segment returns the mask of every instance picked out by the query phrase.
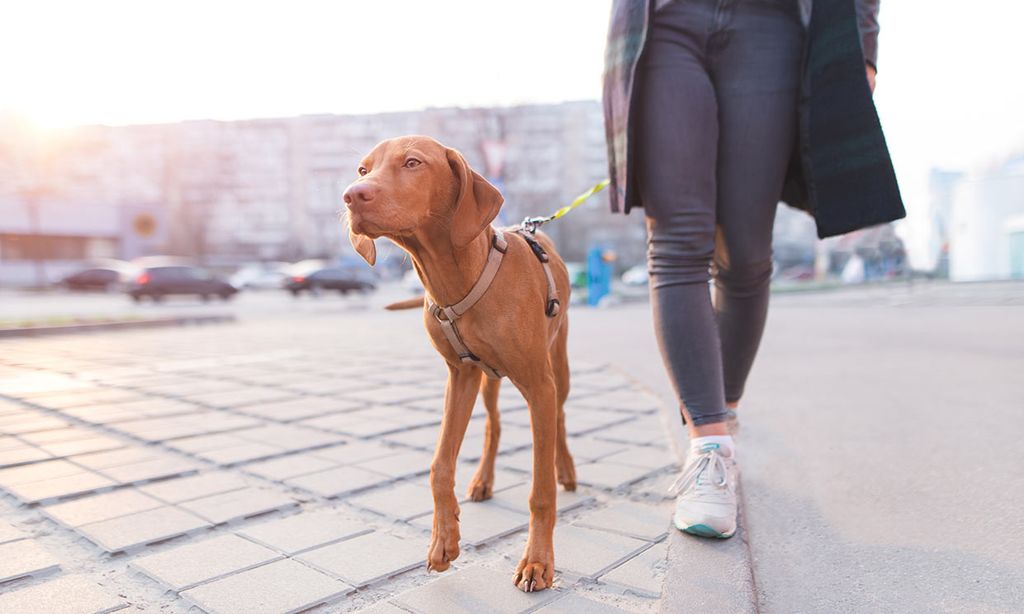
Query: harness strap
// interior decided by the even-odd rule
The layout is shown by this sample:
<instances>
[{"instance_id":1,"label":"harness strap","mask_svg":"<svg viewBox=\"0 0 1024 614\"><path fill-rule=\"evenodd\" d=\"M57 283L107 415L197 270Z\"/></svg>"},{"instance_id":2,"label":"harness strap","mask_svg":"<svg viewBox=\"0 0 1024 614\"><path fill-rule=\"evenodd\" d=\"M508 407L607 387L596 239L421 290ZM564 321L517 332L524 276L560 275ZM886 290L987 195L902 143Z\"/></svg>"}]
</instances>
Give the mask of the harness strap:
<instances>
[{"instance_id":1,"label":"harness strap","mask_svg":"<svg viewBox=\"0 0 1024 614\"><path fill-rule=\"evenodd\" d=\"M544 262L543 267L547 279L548 291L548 298L546 306L545 313L548 317L556 317L560 311L560 302L557 296L557 291L553 274L549 262Z\"/></svg>"},{"instance_id":2,"label":"harness strap","mask_svg":"<svg viewBox=\"0 0 1024 614\"><path fill-rule=\"evenodd\" d=\"M544 271L547 283L547 300L545 308L545 314L549 317L554 317L560 312L560 302L557 296L557 290L553 274L551 270L549 257L547 253L540 244L532 235L529 230L521 228L515 231L525 239L538 259L541 263Z\"/></svg>"},{"instance_id":3,"label":"harness strap","mask_svg":"<svg viewBox=\"0 0 1024 614\"><path fill-rule=\"evenodd\" d=\"M435 304L430 303L430 313L438 320L442 331L452 347L458 355L461 362L465 363L470 362L481 368L489 378L499 379L503 376L495 370L484 363L476 355L471 352L462 339L457 329L453 320L440 317L444 314L444 310Z\"/></svg>"},{"instance_id":4,"label":"harness strap","mask_svg":"<svg viewBox=\"0 0 1024 614\"><path fill-rule=\"evenodd\" d=\"M500 230L494 229L494 235L492 241L492 247L489 252L487 261L479 279L464 299L453 305L442 309L449 320L455 320L466 312L482 298L495 278L504 255L507 251L508 244Z\"/></svg>"},{"instance_id":5,"label":"harness strap","mask_svg":"<svg viewBox=\"0 0 1024 614\"><path fill-rule=\"evenodd\" d=\"M469 350L455 326L455 321L463 315L484 296L496 276L508 247L508 244L500 230L494 229L492 244L485 267L479 278L465 298L453 305L446 307L440 307L431 298L427 298L428 310L440 324L443 333L463 363L470 362L481 368L488 377L498 379L502 377L497 371L484 363Z\"/></svg>"}]
</instances>

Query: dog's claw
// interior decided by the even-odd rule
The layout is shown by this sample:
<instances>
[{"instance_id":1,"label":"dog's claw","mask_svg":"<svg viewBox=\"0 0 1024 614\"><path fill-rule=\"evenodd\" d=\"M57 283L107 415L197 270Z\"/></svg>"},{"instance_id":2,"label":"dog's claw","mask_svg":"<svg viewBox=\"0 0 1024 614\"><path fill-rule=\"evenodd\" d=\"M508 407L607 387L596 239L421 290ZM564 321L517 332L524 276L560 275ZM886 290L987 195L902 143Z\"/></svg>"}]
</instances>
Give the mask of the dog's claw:
<instances>
[{"instance_id":1,"label":"dog's claw","mask_svg":"<svg viewBox=\"0 0 1024 614\"><path fill-rule=\"evenodd\" d=\"M513 582L518 589L524 592L536 592L552 587L552 565L546 565L542 563L526 563L524 561L520 563L521 567L515 574Z\"/></svg>"}]
</instances>

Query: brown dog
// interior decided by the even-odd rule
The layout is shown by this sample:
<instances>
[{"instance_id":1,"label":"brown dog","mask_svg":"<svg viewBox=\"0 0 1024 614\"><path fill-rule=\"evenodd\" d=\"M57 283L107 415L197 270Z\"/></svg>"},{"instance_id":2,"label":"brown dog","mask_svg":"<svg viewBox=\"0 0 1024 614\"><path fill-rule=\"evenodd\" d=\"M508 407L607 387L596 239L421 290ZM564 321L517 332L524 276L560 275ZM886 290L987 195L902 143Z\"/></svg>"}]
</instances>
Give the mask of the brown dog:
<instances>
[{"instance_id":1,"label":"brown dog","mask_svg":"<svg viewBox=\"0 0 1024 614\"><path fill-rule=\"evenodd\" d=\"M513 582L525 592L551 587L554 572L553 531L556 519L556 479L568 490L575 490L575 468L566 443L563 407L569 391L569 369L566 350L569 280L565 265L546 236L535 237L548 254L561 309L553 318L546 315L548 284L540 262L522 235L506 231L507 249L491 285L482 296L458 321L458 331L467 348L487 366L508 377L524 396L529 406L533 443L533 474L528 541ZM490 226L504 200L498 191L470 167L461 154L428 137L406 136L381 142L360 162L359 176L344 192L352 245L371 266L375 261L374 237L387 237L408 252L430 298L442 307L462 301L480 279L492 250L495 232ZM425 309L425 324L433 345L446 361L449 369L441 430L431 468L430 481L434 502L432 538L428 554L428 569L443 571L459 556L459 507L454 491L454 468L479 388L487 411L483 456L468 493L475 502L491 497L500 429L497 403L500 380L485 376L477 364L462 361L436 317Z\"/></svg>"}]
</instances>

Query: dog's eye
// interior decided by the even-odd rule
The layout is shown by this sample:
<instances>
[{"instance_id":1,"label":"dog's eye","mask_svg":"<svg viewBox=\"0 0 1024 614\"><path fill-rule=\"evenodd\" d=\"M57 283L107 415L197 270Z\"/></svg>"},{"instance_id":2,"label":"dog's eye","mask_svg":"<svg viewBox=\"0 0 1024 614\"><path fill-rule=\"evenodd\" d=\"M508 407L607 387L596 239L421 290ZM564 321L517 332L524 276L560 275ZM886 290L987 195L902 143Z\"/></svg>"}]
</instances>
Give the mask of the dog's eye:
<instances>
[{"instance_id":1,"label":"dog's eye","mask_svg":"<svg viewBox=\"0 0 1024 614\"><path fill-rule=\"evenodd\" d=\"M404 165L405 168L413 168L421 164L420 160L413 158L409 158Z\"/></svg>"},{"instance_id":2,"label":"dog's eye","mask_svg":"<svg viewBox=\"0 0 1024 614\"><path fill-rule=\"evenodd\" d=\"M368 172L368 170L364 167L360 166L357 170L357 173L361 176L365 176Z\"/></svg>"}]
</instances>

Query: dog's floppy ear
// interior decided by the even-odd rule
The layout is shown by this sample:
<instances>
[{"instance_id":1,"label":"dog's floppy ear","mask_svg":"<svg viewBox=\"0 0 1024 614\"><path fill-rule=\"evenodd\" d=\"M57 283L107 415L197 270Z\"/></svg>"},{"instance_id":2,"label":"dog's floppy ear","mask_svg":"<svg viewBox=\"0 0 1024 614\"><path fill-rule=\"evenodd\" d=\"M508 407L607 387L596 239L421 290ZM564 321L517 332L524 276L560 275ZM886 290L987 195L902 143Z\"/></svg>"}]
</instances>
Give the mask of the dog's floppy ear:
<instances>
[{"instance_id":1,"label":"dog's floppy ear","mask_svg":"<svg viewBox=\"0 0 1024 614\"><path fill-rule=\"evenodd\" d=\"M349 226L349 239L358 254L371 266L375 265L376 255L375 243L372 238L357 233L352 229L350 221Z\"/></svg>"},{"instance_id":2,"label":"dog's floppy ear","mask_svg":"<svg viewBox=\"0 0 1024 614\"><path fill-rule=\"evenodd\" d=\"M453 244L457 247L463 247L467 245L488 226L496 216L503 202L503 198L499 191L483 177L471 169L462 154L454 149L448 148L446 153L449 164L458 183L458 191L453 215L451 236Z\"/></svg>"}]
</instances>

